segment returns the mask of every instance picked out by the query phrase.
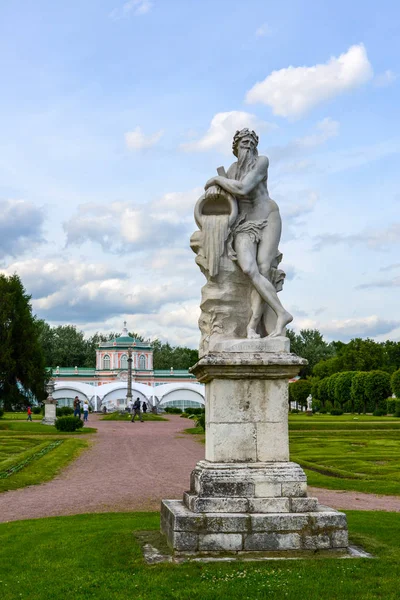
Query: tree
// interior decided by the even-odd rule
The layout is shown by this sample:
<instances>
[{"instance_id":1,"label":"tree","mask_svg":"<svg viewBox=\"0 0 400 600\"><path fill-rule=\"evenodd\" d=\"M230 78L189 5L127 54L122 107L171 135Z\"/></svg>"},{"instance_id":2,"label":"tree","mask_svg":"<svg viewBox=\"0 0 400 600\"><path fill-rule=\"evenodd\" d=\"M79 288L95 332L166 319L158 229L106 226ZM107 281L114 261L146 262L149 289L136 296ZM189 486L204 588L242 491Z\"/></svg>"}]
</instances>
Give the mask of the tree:
<instances>
[{"instance_id":1,"label":"tree","mask_svg":"<svg viewBox=\"0 0 400 600\"><path fill-rule=\"evenodd\" d=\"M290 384L291 398L295 402L297 406L307 406L307 398L311 392L311 382L305 379L301 379L297 381Z\"/></svg>"},{"instance_id":2,"label":"tree","mask_svg":"<svg viewBox=\"0 0 400 600\"><path fill-rule=\"evenodd\" d=\"M15 274L10 277L0 275L0 382L0 397L6 410L10 410L14 405L19 404L27 405L35 397L39 400L43 400L46 394L44 389L47 375L43 351L39 339L40 325L33 315L30 302L30 297L26 292L18 276Z\"/></svg>"},{"instance_id":3,"label":"tree","mask_svg":"<svg viewBox=\"0 0 400 600\"><path fill-rule=\"evenodd\" d=\"M168 342L164 343L157 338L150 343L153 347L153 363L155 369L169 369L172 367L175 369L188 369L198 361L198 351L185 347L172 347Z\"/></svg>"},{"instance_id":4,"label":"tree","mask_svg":"<svg viewBox=\"0 0 400 600\"><path fill-rule=\"evenodd\" d=\"M346 403L351 404L351 412L354 412L354 405L351 394L352 383L354 378L357 373L356 371L349 371L343 372L337 374L335 381L335 385L334 396L336 401L340 403L342 409Z\"/></svg>"},{"instance_id":5,"label":"tree","mask_svg":"<svg viewBox=\"0 0 400 600\"><path fill-rule=\"evenodd\" d=\"M332 357L334 353L333 347L324 340L323 337L319 331L315 329L302 329L298 335L292 330L288 328L287 335L290 340L292 352L308 360L308 365L302 368L300 372L300 377L305 377L311 374L315 365L322 360Z\"/></svg>"},{"instance_id":6,"label":"tree","mask_svg":"<svg viewBox=\"0 0 400 600\"><path fill-rule=\"evenodd\" d=\"M342 348L338 355L340 361L341 371L368 371L381 369L384 361L384 354L382 345L368 338L364 340L360 338L355 338Z\"/></svg>"},{"instance_id":7,"label":"tree","mask_svg":"<svg viewBox=\"0 0 400 600\"><path fill-rule=\"evenodd\" d=\"M328 397L329 401L333 404L335 403L335 394L336 382L338 378L340 375L340 373L335 373L329 377L328 380L327 387Z\"/></svg>"},{"instance_id":8,"label":"tree","mask_svg":"<svg viewBox=\"0 0 400 600\"><path fill-rule=\"evenodd\" d=\"M313 369L313 375L322 378L328 377L333 374L340 371L341 369L340 361L338 357L333 357L326 360L321 361L316 364Z\"/></svg>"},{"instance_id":9,"label":"tree","mask_svg":"<svg viewBox=\"0 0 400 600\"><path fill-rule=\"evenodd\" d=\"M362 412L365 414L367 411L367 398L365 390L365 384L368 373L361 371L357 371L352 381L351 391L350 393L354 408L355 412L361 413Z\"/></svg>"},{"instance_id":10,"label":"tree","mask_svg":"<svg viewBox=\"0 0 400 600\"><path fill-rule=\"evenodd\" d=\"M327 377L319 381L318 388L318 398L322 403L324 407L326 403L329 400L328 387L329 377Z\"/></svg>"},{"instance_id":11,"label":"tree","mask_svg":"<svg viewBox=\"0 0 400 600\"><path fill-rule=\"evenodd\" d=\"M365 394L371 406L376 410L386 410L386 403L387 399L391 394L390 375L386 372L378 370L375 370L368 373L365 382Z\"/></svg>"},{"instance_id":12,"label":"tree","mask_svg":"<svg viewBox=\"0 0 400 600\"><path fill-rule=\"evenodd\" d=\"M393 393L395 394L396 398L400 399L400 369L396 371L392 374L391 381L391 388Z\"/></svg>"}]
</instances>

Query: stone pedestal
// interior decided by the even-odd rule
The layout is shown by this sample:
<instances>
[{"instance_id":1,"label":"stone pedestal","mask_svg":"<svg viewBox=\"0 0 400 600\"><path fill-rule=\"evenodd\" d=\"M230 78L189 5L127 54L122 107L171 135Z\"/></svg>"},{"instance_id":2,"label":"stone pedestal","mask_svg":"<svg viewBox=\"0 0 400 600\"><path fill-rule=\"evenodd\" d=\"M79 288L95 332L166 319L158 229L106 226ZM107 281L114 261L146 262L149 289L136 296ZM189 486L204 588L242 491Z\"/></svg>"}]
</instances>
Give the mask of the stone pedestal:
<instances>
[{"instance_id":1,"label":"stone pedestal","mask_svg":"<svg viewBox=\"0 0 400 600\"><path fill-rule=\"evenodd\" d=\"M41 422L46 425L54 425L56 420L56 401L54 400L50 402L46 400L44 403L45 408L45 412L44 417Z\"/></svg>"},{"instance_id":2,"label":"stone pedestal","mask_svg":"<svg viewBox=\"0 0 400 600\"><path fill-rule=\"evenodd\" d=\"M305 360L287 352L287 338L276 338L272 340L239 340L223 342L224 349L206 355L191 369L206 388L206 437L205 460L199 462L191 475L190 490L184 493L183 501L163 500L161 510L161 530L166 536L169 544L177 553L226 552L268 552L345 549L348 544L346 518L344 514L319 505L317 499L307 497L306 475L299 465L289 461L288 416L288 380L297 374Z\"/></svg>"},{"instance_id":3,"label":"stone pedestal","mask_svg":"<svg viewBox=\"0 0 400 600\"><path fill-rule=\"evenodd\" d=\"M46 386L46 390L48 394L47 398L44 402L45 408L45 413L44 417L41 422L46 425L55 425L56 417L56 409L57 401L53 398L52 394L55 388L55 381L52 377L48 382Z\"/></svg>"}]
</instances>

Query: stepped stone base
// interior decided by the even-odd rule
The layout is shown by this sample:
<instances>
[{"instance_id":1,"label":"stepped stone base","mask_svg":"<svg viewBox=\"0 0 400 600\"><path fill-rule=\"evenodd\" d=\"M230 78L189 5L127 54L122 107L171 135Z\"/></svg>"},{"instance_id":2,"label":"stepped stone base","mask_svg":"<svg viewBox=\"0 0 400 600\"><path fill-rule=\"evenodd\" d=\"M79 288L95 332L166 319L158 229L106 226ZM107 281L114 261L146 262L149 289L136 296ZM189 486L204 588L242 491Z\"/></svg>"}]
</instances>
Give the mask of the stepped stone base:
<instances>
[{"instance_id":1,"label":"stepped stone base","mask_svg":"<svg viewBox=\"0 0 400 600\"><path fill-rule=\"evenodd\" d=\"M348 545L347 523L345 514L318 504L315 509L309 512L285 513L278 512L264 513L224 513L218 512L194 513L180 500L163 500L161 507L161 532L166 536L168 544L176 553L238 552L271 551L279 552L308 550L329 550L346 549Z\"/></svg>"}]
</instances>

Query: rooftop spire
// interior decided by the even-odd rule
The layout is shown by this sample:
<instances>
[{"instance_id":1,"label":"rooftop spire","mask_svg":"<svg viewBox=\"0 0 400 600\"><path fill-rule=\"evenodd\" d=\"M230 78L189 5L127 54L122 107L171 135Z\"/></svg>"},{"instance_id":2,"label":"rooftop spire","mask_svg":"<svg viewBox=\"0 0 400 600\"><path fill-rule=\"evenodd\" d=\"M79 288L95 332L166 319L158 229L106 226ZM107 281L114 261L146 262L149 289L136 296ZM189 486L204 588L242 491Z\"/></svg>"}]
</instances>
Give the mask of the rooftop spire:
<instances>
[{"instance_id":1,"label":"rooftop spire","mask_svg":"<svg viewBox=\"0 0 400 600\"><path fill-rule=\"evenodd\" d=\"M128 322L124 321L124 327L122 332L122 336L124 337L129 335L128 333L127 326L126 328L127 324L127 323Z\"/></svg>"}]
</instances>

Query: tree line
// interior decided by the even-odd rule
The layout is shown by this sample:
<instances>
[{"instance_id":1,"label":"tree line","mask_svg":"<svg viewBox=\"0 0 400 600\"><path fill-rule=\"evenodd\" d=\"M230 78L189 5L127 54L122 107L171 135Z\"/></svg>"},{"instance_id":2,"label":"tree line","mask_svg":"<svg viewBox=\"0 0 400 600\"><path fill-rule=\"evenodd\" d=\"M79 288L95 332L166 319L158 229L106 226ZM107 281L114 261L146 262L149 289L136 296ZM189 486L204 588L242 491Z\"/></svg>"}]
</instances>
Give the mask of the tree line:
<instances>
[{"instance_id":1,"label":"tree line","mask_svg":"<svg viewBox=\"0 0 400 600\"><path fill-rule=\"evenodd\" d=\"M48 367L96 367L96 349L100 343L109 341L119 336L118 331L105 334L98 332L88 337L74 325L61 325L53 327L45 321L36 317L32 312L31 299L24 288L18 274L8 277L2 274L0 281L0 402L6 410L18 405L25 406L35 398L42 401L46 396L45 385L49 378ZM188 369L198 361L198 351L187 347L173 346L158 339L146 339L136 332L130 332L130 336L140 341L151 344L153 348L153 361L154 369Z\"/></svg>"}]
</instances>

